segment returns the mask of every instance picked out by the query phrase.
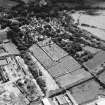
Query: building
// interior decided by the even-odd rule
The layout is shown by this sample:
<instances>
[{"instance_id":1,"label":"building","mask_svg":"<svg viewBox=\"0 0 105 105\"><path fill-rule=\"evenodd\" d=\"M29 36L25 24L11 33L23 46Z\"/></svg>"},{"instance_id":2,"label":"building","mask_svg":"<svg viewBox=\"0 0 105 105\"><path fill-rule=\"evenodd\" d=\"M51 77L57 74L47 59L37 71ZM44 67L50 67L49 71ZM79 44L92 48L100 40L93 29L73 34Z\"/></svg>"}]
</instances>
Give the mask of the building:
<instances>
[{"instance_id":1,"label":"building","mask_svg":"<svg viewBox=\"0 0 105 105\"><path fill-rule=\"evenodd\" d=\"M9 79L8 75L5 70L0 67L0 84L1 84L5 83L9 81Z\"/></svg>"},{"instance_id":2,"label":"building","mask_svg":"<svg viewBox=\"0 0 105 105\"><path fill-rule=\"evenodd\" d=\"M44 96L43 92L41 90L37 84L35 79L28 77L24 77L26 78L18 79L15 83L16 85L23 95L26 96L27 99L31 102L36 100Z\"/></svg>"},{"instance_id":3,"label":"building","mask_svg":"<svg viewBox=\"0 0 105 105\"><path fill-rule=\"evenodd\" d=\"M24 97L20 91L14 84L9 82L10 83L3 84L5 85L0 86L0 105L14 105L12 104L21 105L28 105L29 103L29 101Z\"/></svg>"},{"instance_id":4,"label":"building","mask_svg":"<svg viewBox=\"0 0 105 105\"><path fill-rule=\"evenodd\" d=\"M54 104L55 105L78 105L74 98L69 91L66 90L66 91L60 94L50 98L51 100Z\"/></svg>"},{"instance_id":5,"label":"building","mask_svg":"<svg viewBox=\"0 0 105 105\"><path fill-rule=\"evenodd\" d=\"M10 80L10 81L14 81L20 78L23 78L26 74L24 70L26 69L24 68L23 70L22 67L19 66L15 59L16 56L11 56L6 58L8 63L7 65L2 66L2 70L3 68L8 75ZM23 64L25 65L24 62Z\"/></svg>"},{"instance_id":6,"label":"building","mask_svg":"<svg viewBox=\"0 0 105 105\"><path fill-rule=\"evenodd\" d=\"M11 87L8 86L7 88L11 90L11 92L14 91L14 94L18 92L16 91L20 91L19 97L17 94L18 99L20 97L26 98L28 101L32 101L35 100L40 97L43 97L44 95L40 88L37 84L35 79L34 79L32 75L28 70L28 68L24 61L21 57L16 55L11 55L13 56L8 56L2 57L0 64L0 83L1 83L0 85L6 86L6 85L11 83L12 84L14 85L15 89ZM19 105L26 105L28 104L23 104L19 101L20 102ZM26 81L25 82L25 83L22 82ZM7 94L9 94L8 91Z\"/></svg>"}]
</instances>

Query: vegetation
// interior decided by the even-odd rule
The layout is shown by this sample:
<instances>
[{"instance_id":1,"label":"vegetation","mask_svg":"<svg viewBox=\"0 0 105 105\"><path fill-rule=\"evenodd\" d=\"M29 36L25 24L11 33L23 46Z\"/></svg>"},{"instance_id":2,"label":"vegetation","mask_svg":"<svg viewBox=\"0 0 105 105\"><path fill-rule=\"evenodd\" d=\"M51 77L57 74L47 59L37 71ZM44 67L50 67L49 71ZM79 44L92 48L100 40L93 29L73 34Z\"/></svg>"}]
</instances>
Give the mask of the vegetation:
<instances>
[{"instance_id":1,"label":"vegetation","mask_svg":"<svg viewBox=\"0 0 105 105\"><path fill-rule=\"evenodd\" d=\"M2 27L10 27L11 30L8 33L8 38L12 40L18 47L19 50L26 50L35 43L36 43L43 40L47 37L49 38L49 37L58 45L66 51L81 63L86 61L89 59L87 58L92 58L93 55L90 52L88 53L87 54L85 50L83 56L76 57L78 56L77 53L79 52L83 52L83 50L81 46L81 44L88 45L92 47L99 48L104 48L102 43L99 42L101 42L100 39L93 37L95 38L90 38L93 36L92 34L87 32L86 30L82 30L75 25L74 22L74 21L70 15L68 15L68 11L67 10L65 11L58 11L58 13L57 17L48 17L44 18L35 16L31 16L30 19L27 15L25 18L22 14L22 16L15 18L20 22L16 23L7 20L6 18L5 21L4 20ZM28 12L28 7L24 6L24 7ZM33 72L32 69L34 68L30 68L30 71ZM33 9L29 11L33 11L35 9L31 8ZM21 13L19 14L21 15ZM5 24L6 22L6 26ZM30 16L30 13L29 14Z\"/></svg>"},{"instance_id":2,"label":"vegetation","mask_svg":"<svg viewBox=\"0 0 105 105\"><path fill-rule=\"evenodd\" d=\"M39 69L37 64L35 64L35 63L30 55L30 53L26 52L28 53L23 52L22 55L23 59L24 57L25 62L28 66L30 71L37 82L41 89L42 89L43 93L46 93L46 83L44 79L42 71Z\"/></svg>"},{"instance_id":3,"label":"vegetation","mask_svg":"<svg viewBox=\"0 0 105 105\"><path fill-rule=\"evenodd\" d=\"M38 79L37 77L37 82L41 88L44 93L46 93L46 85L45 81L43 77L39 77Z\"/></svg>"}]
</instances>

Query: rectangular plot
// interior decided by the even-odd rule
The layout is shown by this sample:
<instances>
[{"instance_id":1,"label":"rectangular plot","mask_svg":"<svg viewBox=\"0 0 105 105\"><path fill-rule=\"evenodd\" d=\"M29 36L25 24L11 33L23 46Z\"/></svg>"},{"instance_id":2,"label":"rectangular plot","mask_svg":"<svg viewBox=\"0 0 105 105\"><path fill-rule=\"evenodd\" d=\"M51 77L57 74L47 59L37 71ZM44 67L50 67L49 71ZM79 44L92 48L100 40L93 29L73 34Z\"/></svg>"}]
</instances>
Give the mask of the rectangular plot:
<instances>
[{"instance_id":1,"label":"rectangular plot","mask_svg":"<svg viewBox=\"0 0 105 105\"><path fill-rule=\"evenodd\" d=\"M32 52L34 56L34 58L35 56L37 60L47 69L52 65L53 65L54 62L49 58L51 57L48 57L46 53L39 47L36 45L34 45L30 48L30 52Z\"/></svg>"},{"instance_id":2,"label":"rectangular plot","mask_svg":"<svg viewBox=\"0 0 105 105\"><path fill-rule=\"evenodd\" d=\"M96 73L100 71L94 71L100 66L102 65L100 64L104 64L105 60L105 52L103 51L102 51L97 54L90 60L85 63L84 64L85 67L91 72L96 72Z\"/></svg>"},{"instance_id":3,"label":"rectangular plot","mask_svg":"<svg viewBox=\"0 0 105 105\"><path fill-rule=\"evenodd\" d=\"M87 72L83 69L78 69L80 70L77 70L73 72L66 74L60 77L56 78L56 80L61 86L62 87L66 88L71 87L74 85L75 85L91 78L92 78L91 74Z\"/></svg>"},{"instance_id":4,"label":"rectangular plot","mask_svg":"<svg viewBox=\"0 0 105 105\"><path fill-rule=\"evenodd\" d=\"M101 94L105 95L105 92L103 88L102 90L102 88L98 82L97 82L93 79L91 80L90 80L84 83L80 84L79 85L72 88L70 90L72 94L72 95L75 99L79 105L85 105L85 104L90 102L96 99L98 95L99 96Z\"/></svg>"},{"instance_id":5,"label":"rectangular plot","mask_svg":"<svg viewBox=\"0 0 105 105\"><path fill-rule=\"evenodd\" d=\"M76 60L71 57L71 56L67 56L65 57L59 61L59 63L49 69L48 70L53 77L57 77L63 75L67 73L69 73L78 69L81 67L78 63L79 62L75 61Z\"/></svg>"},{"instance_id":6,"label":"rectangular plot","mask_svg":"<svg viewBox=\"0 0 105 105\"><path fill-rule=\"evenodd\" d=\"M46 46L41 48L51 57L52 60L57 61L63 57L69 54L67 53L57 45L55 44L51 44L53 45Z\"/></svg>"},{"instance_id":7,"label":"rectangular plot","mask_svg":"<svg viewBox=\"0 0 105 105\"><path fill-rule=\"evenodd\" d=\"M102 73L97 76L100 81L105 84L105 71L102 72Z\"/></svg>"}]
</instances>

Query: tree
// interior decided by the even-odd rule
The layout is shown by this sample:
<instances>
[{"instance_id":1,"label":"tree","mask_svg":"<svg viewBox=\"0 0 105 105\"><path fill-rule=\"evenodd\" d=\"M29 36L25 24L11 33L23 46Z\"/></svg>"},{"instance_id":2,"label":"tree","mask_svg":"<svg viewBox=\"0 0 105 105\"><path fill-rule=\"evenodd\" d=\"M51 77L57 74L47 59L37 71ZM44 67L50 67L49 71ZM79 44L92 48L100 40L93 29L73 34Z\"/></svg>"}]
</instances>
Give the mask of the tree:
<instances>
[{"instance_id":1,"label":"tree","mask_svg":"<svg viewBox=\"0 0 105 105\"><path fill-rule=\"evenodd\" d=\"M43 77L41 76L42 77L37 78L37 82L44 93L46 92L46 83Z\"/></svg>"}]
</instances>

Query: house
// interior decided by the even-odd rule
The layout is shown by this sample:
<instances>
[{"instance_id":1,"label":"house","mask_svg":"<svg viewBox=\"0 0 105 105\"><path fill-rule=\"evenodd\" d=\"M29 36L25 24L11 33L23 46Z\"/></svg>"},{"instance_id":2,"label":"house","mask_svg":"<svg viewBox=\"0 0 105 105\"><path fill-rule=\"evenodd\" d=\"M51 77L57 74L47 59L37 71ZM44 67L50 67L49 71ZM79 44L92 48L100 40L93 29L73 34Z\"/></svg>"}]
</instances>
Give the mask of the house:
<instances>
[{"instance_id":1,"label":"house","mask_svg":"<svg viewBox=\"0 0 105 105\"><path fill-rule=\"evenodd\" d=\"M8 74L6 72L1 66L0 69L0 82L1 84L4 83L8 82L9 80Z\"/></svg>"},{"instance_id":2,"label":"house","mask_svg":"<svg viewBox=\"0 0 105 105\"><path fill-rule=\"evenodd\" d=\"M52 102L53 100L54 105L78 105L74 98L69 91L65 90L67 91L61 93L55 96L51 97L50 98Z\"/></svg>"},{"instance_id":3,"label":"house","mask_svg":"<svg viewBox=\"0 0 105 105\"><path fill-rule=\"evenodd\" d=\"M31 102L36 100L44 96L43 92L41 90L34 79L29 77L24 77L26 78L18 79L15 83L18 88L22 93L22 94L26 96L29 101L31 101Z\"/></svg>"},{"instance_id":4,"label":"house","mask_svg":"<svg viewBox=\"0 0 105 105\"><path fill-rule=\"evenodd\" d=\"M4 60L6 59L7 63L6 65L2 65L2 67L8 75L10 80L10 81L14 81L20 78L22 78L26 76L27 75L29 75L28 69L22 58L19 56L9 56L11 57L6 57Z\"/></svg>"},{"instance_id":5,"label":"house","mask_svg":"<svg viewBox=\"0 0 105 105\"><path fill-rule=\"evenodd\" d=\"M0 87L0 105L7 105L5 104L10 105L10 104L13 105L15 103L17 105L28 105L29 103L29 101L25 98L17 87L12 83L9 83L5 84L1 86Z\"/></svg>"}]
</instances>

